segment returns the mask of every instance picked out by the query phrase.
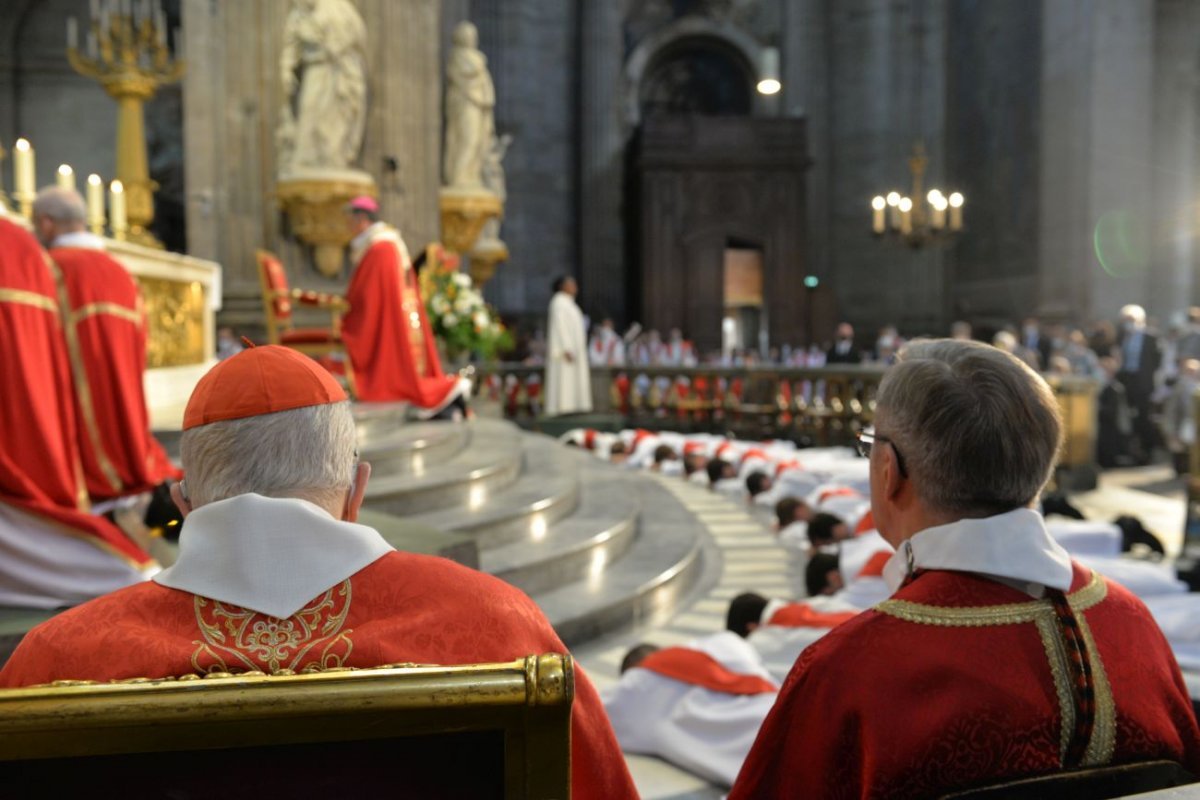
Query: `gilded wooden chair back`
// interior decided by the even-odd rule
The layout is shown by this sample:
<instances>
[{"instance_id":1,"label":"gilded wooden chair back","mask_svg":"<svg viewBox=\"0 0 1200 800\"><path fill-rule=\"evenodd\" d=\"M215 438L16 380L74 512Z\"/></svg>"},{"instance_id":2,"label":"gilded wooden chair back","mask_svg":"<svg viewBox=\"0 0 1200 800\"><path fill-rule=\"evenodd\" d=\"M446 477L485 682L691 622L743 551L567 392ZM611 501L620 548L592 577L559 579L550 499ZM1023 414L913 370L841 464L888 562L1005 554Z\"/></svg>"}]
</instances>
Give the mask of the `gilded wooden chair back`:
<instances>
[{"instance_id":1,"label":"gilded wooden chair back","mask_svg":"<svg viewBox=\"0 0 1200 800\"><path fill-rule=\"evenodd\" d=\"M271 344L280 344L280 333L292 328L292 303L286 271L278 258L268 251L256 250L256 257L259 273L268 339Z\"/></svg>"},{"instance_id":2,"label":"gilded wooden chair back","mask_svg":"<svg viewBox=\"0 0 1200 800\"><path fill-rule=\"evenodd\" d=\"M21 797L26 787L39 796L81 796L111 782L123 797L214 796L229 798L304 796L567 798L570 790L570 714L575 686L571 656L548 654L505 663L456 666L391 665L379 668L268 676L258 673L104 683L74 682L0 691L0 768L4 790Z\"/></svg>"}]
</instances>

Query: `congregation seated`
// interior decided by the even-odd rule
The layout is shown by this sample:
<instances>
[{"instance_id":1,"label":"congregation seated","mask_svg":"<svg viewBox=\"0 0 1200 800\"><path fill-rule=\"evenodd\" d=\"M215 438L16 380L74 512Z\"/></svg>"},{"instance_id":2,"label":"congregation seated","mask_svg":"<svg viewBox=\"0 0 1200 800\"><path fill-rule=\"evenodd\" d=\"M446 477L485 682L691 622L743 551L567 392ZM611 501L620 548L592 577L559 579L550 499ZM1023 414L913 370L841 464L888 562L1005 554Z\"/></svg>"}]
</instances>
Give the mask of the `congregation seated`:
<instances>
[{"instance_id":1,"label":"congregation seated","mask_svg":"<svg viewBox=\"0 0 1200 800\"><path fill-rule=\"evenodd\" d=\"M151 580L75 607L30 630L0 674L0 686L17 687L59 680L105 680L258 670L271 673L410 662L447 665L508 661L536 653L566 653L564 646L534 601L511 585L448 560L395 551L374 529L356 523L371 467L357 460L355 425L344 390L316 362L285 347L267 346L247 350L219 363L200 380L185 410L181 448L186 478L171 491L185 518L178 561ZM583 671L577 670L571 727L573 792L575 797L635 797L636 793L598 695Z\"/></svg>"},{"instance_id":2,"label":"congregation seated","mask_svg":"<svg viewBox=\"0 0 1200 800\"><path fill-rule=\"evenodd\" d=\"M626 752L658 756L711 782L727 787L732 784L763 720L774 702L778 688L756 653L743 639L727 631L692 640L682 647L659 648L645 643L632 648L623 659L619 681L603 693L605 706L622 749Z\"/></svg>"}]
</instances>

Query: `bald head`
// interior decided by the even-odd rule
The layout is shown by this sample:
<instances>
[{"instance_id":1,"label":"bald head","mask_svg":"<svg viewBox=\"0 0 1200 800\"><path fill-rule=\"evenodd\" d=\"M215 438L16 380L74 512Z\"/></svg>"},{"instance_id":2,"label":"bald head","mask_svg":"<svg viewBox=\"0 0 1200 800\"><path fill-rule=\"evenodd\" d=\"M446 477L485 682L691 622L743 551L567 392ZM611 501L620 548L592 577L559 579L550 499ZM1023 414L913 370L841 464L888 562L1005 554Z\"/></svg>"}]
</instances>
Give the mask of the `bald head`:
<instances>
[{"instance_id":1,"label":"bald head","mask_svg":"<svg viewBox=\"0 0 1200 800\"><path fill-rule=\"evenodd\" d=\"M85 226L86 212L83 198L77 191L56 186L50 186L40 190L35 198L32 211L35 230L43 245L50 246L57 237L64 234L83 230Z\"/></svg>"}]
</instances>

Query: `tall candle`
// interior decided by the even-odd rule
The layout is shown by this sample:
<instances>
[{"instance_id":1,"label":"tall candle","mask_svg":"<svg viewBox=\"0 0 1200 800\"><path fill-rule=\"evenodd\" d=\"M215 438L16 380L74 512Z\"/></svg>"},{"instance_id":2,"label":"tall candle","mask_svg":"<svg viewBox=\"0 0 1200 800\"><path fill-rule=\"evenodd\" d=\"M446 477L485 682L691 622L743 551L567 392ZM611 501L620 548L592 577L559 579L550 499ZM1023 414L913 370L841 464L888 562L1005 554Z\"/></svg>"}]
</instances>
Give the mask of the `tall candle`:
<instances>
[{"instance_id":1,"label":"tall candle","mask_svg":"<svg viewBox=\"0 0 1200 800\"><path fill-rule=\"evenodd\" d=\"M877 234L882 234L885 229L885 208L886 204L885 199L881 196L877 196L872 201L873 216L872 221L872 231Z\"/></svg>"},{"instance_id":2,"label":"tall candle","mask_svg":"<svg viewBox=\"0 0 1200 800\"><path fill-rule=\"evenodd\" d=\"M67 38L69 48L73 50L78 49L78 31L76 18L72 16L67 18Z\"/></svg>"},{"instance_id":3,"label":"tall candle","mask_svg":"<svg viewBox=\"0 0 1200 800\"><path fill-rule=\"evenodd\" d=\"M951 231L958 231L962 229L963 224L962 207L964 203L964 196L960 193L956 192L951 194L949 198L950 214L949 218Z\"/></svg>"},{"instance_id":4,"label":"tall candle","mask_svg":"<svg viewBox=\"0 0 1200 800\"><path fill-rule=\"evenodd\" d=\"M63 164L58 167L56 175L56 183L58 187L71 190L76 190L76 185L74 171L68 164Z\"/></svg>"},{"instance_id":5,"label":"tall candle","mask_svg":"<svg viewBox=\"0 0 1200 800\"><path fill-rule=\"evenodd\" d=\"M27 139L21 138L16 141L14 149L14 187L17 197L27 196L32 197L35 193L35 152Z\"/></svg>"},{"instance_id":6,"label":"tall candle","mask_svg":"<svg viewBox=\"0 0 1200 800\"><path fill-rule=\"evenodd\" d=\"M101 234L105 220L105 211L103 182L98 174L90 174L87 180L86 197L87 223L94 233Z\"/></svg>"},{"instance_id":7,"label":"tall candle","mask_svg":"<svg viewBox=\"0 0 1200 800\"><path fill-rule=\"evenodd\" d=\"M123 239L127 227L125 198L122 181L114 180L111 185L109 202L110 208L110 226L114 234L114 238Z\"/></svg>"}]
</instances>

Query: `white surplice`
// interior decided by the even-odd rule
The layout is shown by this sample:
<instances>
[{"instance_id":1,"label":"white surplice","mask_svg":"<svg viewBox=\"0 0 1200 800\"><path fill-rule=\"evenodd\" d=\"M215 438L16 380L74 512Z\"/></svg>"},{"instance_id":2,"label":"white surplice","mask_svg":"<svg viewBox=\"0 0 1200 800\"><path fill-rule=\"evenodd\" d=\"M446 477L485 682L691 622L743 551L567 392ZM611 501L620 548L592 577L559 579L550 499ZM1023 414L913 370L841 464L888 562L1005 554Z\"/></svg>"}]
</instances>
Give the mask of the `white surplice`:
<instances>
[{"instance_id":1,"label":"white surplice","mask_svg":"<svg viewBox=\"0 0 1200 800\"><path fill-rule=\"evenodd\" d=\"M592 411L592 403L588 349L583 316L572 296L558 291L551 300L548 313L545 401L545 414L549 416Z\"/></svg>"}]
</instances>

